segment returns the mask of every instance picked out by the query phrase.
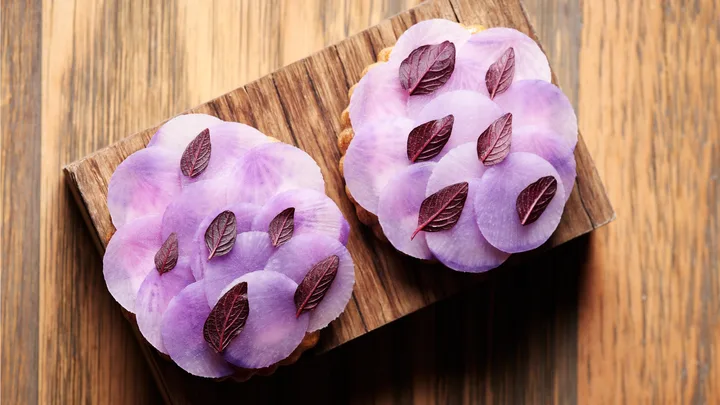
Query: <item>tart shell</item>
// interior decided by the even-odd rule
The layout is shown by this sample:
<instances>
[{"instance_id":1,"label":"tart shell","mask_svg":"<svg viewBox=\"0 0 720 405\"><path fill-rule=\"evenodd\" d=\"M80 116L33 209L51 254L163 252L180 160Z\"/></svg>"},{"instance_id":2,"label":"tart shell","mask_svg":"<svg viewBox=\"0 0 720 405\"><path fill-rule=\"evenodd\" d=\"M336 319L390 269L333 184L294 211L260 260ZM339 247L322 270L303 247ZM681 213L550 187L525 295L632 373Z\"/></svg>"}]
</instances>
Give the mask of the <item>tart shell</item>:
<instances>
[{"instance_id":1,"label":"tart shell","mask_svg":"<svg viewBox=\"0 0 720 405\"><path fill-rule=\"evenodd\" d=\"M349 110L349 106L342 111L340 119L342 131L338 134L338 146L342 155L339 164L339 169L344 180L344 161L346 152L354 137L354 133L350 119ZM370 228L378 239L387 242L388 240L379 222L378 217L361 206L353 197L346 185L345 190L348 197L353 204L358 218L362 223ZM378 53L377 62L369 65L362 72L361 77L366 75L369 70L383 63L388 62L393 47L388 47L383 49ZM481 25L471 25L463 27L472 34L485 30L486 28ZM357 84L355 84L348 90L348 100L351 98Z\"/></svg>"}]
</instances>

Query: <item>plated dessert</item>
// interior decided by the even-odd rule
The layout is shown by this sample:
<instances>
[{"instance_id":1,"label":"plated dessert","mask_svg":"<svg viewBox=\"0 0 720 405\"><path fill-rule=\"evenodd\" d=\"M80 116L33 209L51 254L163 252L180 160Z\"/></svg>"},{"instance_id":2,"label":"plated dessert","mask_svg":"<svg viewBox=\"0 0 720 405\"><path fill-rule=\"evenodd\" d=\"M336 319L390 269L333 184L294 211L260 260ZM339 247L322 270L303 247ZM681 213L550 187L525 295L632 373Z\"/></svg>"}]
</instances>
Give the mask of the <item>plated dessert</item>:
<instances>
[{"instance_id":1,"label":"plated dessert","mask_svg":"<svg viewBox=\"0 0 720 405\"><path fill-rule=\"evenodd\" d=\"M294 147L274 140L249 126L200 114L178 115L160 128L146 147L131 155L118 166L109 183L107 205L117 231L108 243L102 264L107 286L113 297L133 318L147 342L191 374L203 377L245 379L255 373L268 374L280 365L294 362L302 352L317 343L317 333L341 314L350 299L354 283L354 265L346 246L350 227L334 202L324 194L325 184L319 167L309 155Z\"/></svg>"},{"instance_id":2,"label":"plated dessert","mask_svg":"<svg viewBox=\"0 0 720 405\"><path fill-rule=\"evenodd\" d=\"M347 192L355 204L360 220L402 252L419 259L438 260L451 269L467 272L482 272L499 266L512 254L537 248L549 239L557 227L575 182L576 172L574 152L578 137L577 119L569 100L551 81L551 71L546 57L535 41L515 29L468 27L446 20L436 19L421 22L409 28L398 40L395 46L382 51L378 56L379 62L370 66L357 85L351 88L349 108L341 116L345 128L339 136L339 145L344 154L341 164Z\"/></svg>"}]
</instances>

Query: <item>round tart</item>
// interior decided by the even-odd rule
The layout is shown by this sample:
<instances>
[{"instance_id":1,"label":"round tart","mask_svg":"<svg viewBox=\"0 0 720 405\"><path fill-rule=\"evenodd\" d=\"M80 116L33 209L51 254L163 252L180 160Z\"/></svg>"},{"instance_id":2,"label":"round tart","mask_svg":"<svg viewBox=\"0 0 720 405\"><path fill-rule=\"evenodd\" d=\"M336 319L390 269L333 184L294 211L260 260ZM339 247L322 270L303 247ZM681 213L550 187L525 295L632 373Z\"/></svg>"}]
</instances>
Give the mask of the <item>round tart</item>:
<instances>
[{"instance_id":1,"label":"round tart","mask_svg":"<svg viewBox=\"0 0 720 405\"><path fill-rule=\"evenodd\" d=\"M360 81L349 90L350 104L341 117L343 128L337 141L343 154L340 165L346 184L346 192L355 205L359 219L403 253L424 260L436 260L457 271L482 272L499 266L512 254L536 248L548 240L557 227L575 182L576 172L574 153L578 135L576 115L567 97L551 81L551 71L546 57L534 40L517 30L505 28L466 27L451 21L436 19L421 22L411 27L399 37L395 46L381 51L377 63L368 66Z\"/></svg>"},{"instance_id":2,"label":"round tart","mask_svg":"<svg viewBox=\"0 0 720 405\"><path fill-rule=\"evenodd\" d=\"M350 227L335 203L324 193L325 185L319 166L306 152L275 140L246 125L199 114L177 116L160 127L145 149L135 152L119 165L109 182L107 203L116 232L109 242L102 262L108 291L135 322L149 344L190 374L207 378L244 380L255 374L268 375L280 365L295 362L303 352L317 344L319 331L340 315L350 299L354 283L354 263L346 247Z\"/></svg>"}]
</instances>

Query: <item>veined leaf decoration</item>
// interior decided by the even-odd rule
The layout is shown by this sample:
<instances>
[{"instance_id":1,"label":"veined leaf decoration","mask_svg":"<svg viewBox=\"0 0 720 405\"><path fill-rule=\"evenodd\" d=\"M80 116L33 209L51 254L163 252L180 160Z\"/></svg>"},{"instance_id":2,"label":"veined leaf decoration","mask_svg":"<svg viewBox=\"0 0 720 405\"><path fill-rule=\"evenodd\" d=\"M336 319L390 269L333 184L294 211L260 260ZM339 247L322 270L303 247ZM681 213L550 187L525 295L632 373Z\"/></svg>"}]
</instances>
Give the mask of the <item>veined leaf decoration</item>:
<instances>
[{"instance_id":1,"label":"veined leaf decoration","mask_svg":"<svg viewBox=\"0 0 720 405\"><path fill-rule=\"evenodd\" d=\"M411 236L411 241L420 231L431 232L436 232L450 229L456 225L459 219L465 204L468 195L469 185L467 182L460 182L446 187L431 195L424 200L421 205L418 220L418 227Z\"/></svg>"},{"instance_id":2,"label":"veined leaf decoration","mask_svg":"<svg viewBox=\"0 0 720 405\"><path fill-rule=\"evenodd\" d=\"M519 195L516 201L516 208L521 224L525 226L535 222L543 213L555 195L557 190L557 180L552 176L546 176L539 179L525 188Z\"/></svg>"},{"instance_id":3,"label":"veined leaf decoration","mask_svg":"<svg viewBox=\"0 0 720 405\"><path fill-rule=\"evenodd\" d=\"M300 283L297 288L294 296L294 300L297 310L296 316L299 317L302 313L314 309L322 300L332 284L337 274L339 266L339 256L333 255L315 264Z\"/></svg>"},{"instance_id":4,"label":"veined leaf decoration","mask_svg":"<svg viewBox=\"0 0 720 405\"><path fill-rule=\"evenodd\" d=\"M208 316L203 327L203 336L206 341L217 353L221 353L242 330L246 323L249 312L249 304L247 294L248 282L241 282L234 286L220 298Z\"/></svg>"}]
</instances>

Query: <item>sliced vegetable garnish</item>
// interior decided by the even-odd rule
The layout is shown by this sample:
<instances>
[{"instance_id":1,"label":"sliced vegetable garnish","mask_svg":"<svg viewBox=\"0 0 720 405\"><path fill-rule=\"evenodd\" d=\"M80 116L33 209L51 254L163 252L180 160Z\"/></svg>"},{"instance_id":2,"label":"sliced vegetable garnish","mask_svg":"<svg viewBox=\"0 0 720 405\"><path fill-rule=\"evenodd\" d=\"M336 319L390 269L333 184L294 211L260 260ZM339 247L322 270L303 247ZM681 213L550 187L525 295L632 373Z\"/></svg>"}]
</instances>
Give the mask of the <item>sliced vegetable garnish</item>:
<instances>
[{"instance_id":1,"label":"sliced vegetable garnish","mask_svg":"<svg viewBox=\"0 0 720 405\"><path fill-rule=\"evenodd\" d=\"M337 275L321 301L313 310L309 312L310 317L308 331L311 332L323 328L340 315L349 301L352 293L355 278L353 261L347 249L335 239L321 234L302 234L294 237L287 243L277 249L266 265L265 270L281 273L289 277L298 284L302 282L311 268L321 261L331 256L337 256L339 260Z\"/></svg>"},{"instance_id":2,"label":"sliced vegetable garnish","mask_svg":"<svg viewBox=\"0 0 720 405\"><path fill-rule=\"evenodd\" d=\"M309 314L302 314L298 317L295 316L296 309L293 299L297 284L285 275L269 271L260 271L247 274L232 282L226 289L230 288L239 283L247 283L247 297L249 304L249 315L241 333L232 340L224 351L224 358L235 366L252 369L266 367L276 363L288 357L298 346L305 336L308 326Z\"/></svg>"},{"instance_id":3,"label":"sliced vegetable garnish","mask_svg":"<svg viewBox=\"0 0 720 405\"><path fill-rule=\"evenodd\" d=\"M418 233L415 237L411 238L418 225L418 215L422 204L425 199L425 192L428 180L436 164L432 162L425 162L412 165L405 169L392 178L383 191L380 197L378 215L379 221L385 235L395 248L406 254L416 258L429 260L433 257L427 245L425 238L425 232Z\"/></svg>"},{"instance_id":4,"label":"sliced vegetable garnish","mask_svg":"<svg viewBox=\"0 0 720 405\"><path fill-rule=\"evenodd\" d=\"M530 250L538 247L548 240L559 224L565 200L565 192L561 183L557 183L556 194L536 221L524 226L518 216L516 206L518 197L525 188L542 177L549 176L558 178L557 172L548 162L536 155L524 152L510 153L503 163L490 167L480 179L474 203L478 226L482 234L491 245L505 252L514 253Z\"/></svg>"}]
</instances>

